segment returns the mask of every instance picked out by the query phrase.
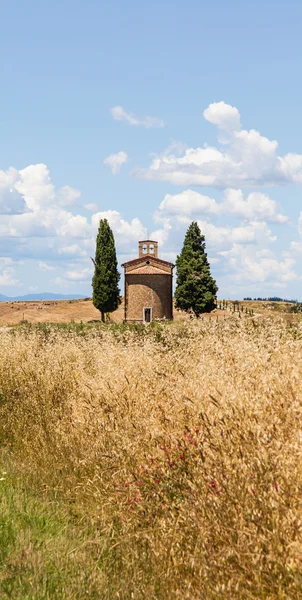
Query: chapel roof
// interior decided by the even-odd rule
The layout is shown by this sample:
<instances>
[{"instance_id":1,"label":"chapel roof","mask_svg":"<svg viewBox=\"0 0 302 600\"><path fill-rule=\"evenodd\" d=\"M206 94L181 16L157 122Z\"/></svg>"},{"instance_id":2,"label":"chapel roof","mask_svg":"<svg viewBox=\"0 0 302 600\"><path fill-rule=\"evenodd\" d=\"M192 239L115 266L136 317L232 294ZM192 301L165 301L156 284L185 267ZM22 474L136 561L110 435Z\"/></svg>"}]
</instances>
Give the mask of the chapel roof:
<instances>
[{"instance_id":1,"label":"chapel roof","mask_svg":"<svg viewBox=\"0 0 302 600\"><path fill-rule=\"evenodd\" d=\"M134 274L132 275L141 274L163 274L168 275L167 270L161 269L160 267L149 264L145 264L132 269L128 274Z\"/></svg>"},{"instance_id":2,"label":"chapel roof","mask_svg":"<svg viewBox=\"0 0 302 600\"><path fill-rule=\"evenodd\" d=\"M139 257L135 259L132 259L121 264L122 267L126 267L129 265L133 265L137 264L142 263L142 266L146 264L147 260L152 260L152 263L158 263L158 265L162 264L166 266L171 266L169 267L174 268L174 263L159 258L154 256L155 255L148 255L146 254L145 256Z\"/></svg>"}]
</instances>

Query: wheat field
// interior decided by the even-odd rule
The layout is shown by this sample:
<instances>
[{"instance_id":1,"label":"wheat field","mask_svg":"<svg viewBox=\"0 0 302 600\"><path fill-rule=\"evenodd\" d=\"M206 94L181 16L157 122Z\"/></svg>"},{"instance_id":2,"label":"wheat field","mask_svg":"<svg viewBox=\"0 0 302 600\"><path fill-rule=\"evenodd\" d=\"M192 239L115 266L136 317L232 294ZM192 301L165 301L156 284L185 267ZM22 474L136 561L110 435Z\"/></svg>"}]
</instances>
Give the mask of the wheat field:
<instances>
[{"instance_id":1,"label":"wheat field","mask_svg":"<svg viewBox=\"0 0 302 600\"><path fill-rule=\"evenodd\" d=\"M302 426L302 321L290 325L277 318L229 318L223 321L209 320L140 327L95 325L76 327L26 326L0 334L1 503L0 542L0 597L26 600L139 599L176 599L243 600L256 598L294 600L302 598L301 556Z\"/></svg>"}]
</instances>

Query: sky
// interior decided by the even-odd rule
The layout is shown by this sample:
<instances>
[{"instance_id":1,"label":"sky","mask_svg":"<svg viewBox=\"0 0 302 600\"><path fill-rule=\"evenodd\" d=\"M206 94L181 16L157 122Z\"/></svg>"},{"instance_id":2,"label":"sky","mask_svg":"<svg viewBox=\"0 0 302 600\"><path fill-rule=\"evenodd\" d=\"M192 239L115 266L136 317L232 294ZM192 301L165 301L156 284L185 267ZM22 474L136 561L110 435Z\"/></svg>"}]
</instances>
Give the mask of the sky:
<instances>
[{"instance_id":1,"label":"sky","mask_svg":"<svg viewBox=\"0 0 302 600\"><path fill-rule=\"evenodd\" d=\"M278 296L302 300L302 37L302 3L298 0L258 0L248 3L236 0L142 2L135 0L109 2L97 0L13 0L3 0L1 7L0 36L0 294L17 295L38 292L91 295L92 262L99 219L107 217L114 233L119 264L137 256L137 242L148 235L160 242L159 257L174 261L182 246L186 229L193 220L198 222L205 237L211 271L219 286L219 297L232 298Z\"/></svg>"}]
</instances>

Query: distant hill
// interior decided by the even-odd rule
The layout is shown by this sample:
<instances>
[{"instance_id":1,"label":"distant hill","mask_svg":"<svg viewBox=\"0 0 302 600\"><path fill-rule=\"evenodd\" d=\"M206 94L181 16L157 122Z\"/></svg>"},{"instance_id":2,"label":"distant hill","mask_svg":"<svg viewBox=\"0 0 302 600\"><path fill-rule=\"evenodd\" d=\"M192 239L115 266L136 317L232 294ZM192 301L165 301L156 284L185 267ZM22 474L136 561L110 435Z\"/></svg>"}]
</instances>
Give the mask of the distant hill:
<instances>
[{"instance_id":1,"label":"distant hill","mask_svg":"<svg viewBox=\"0 0 302 600\"><path fill-rule=\"evenodd\" d=\"M30 301L53 300L63 300L82 299L86 297L82 295L68 295L45 292L46 293L25 294L27 295L13 297L11 296L7 296L0 294L0 302L15 301Z\"/></svg>"}]
</instances>

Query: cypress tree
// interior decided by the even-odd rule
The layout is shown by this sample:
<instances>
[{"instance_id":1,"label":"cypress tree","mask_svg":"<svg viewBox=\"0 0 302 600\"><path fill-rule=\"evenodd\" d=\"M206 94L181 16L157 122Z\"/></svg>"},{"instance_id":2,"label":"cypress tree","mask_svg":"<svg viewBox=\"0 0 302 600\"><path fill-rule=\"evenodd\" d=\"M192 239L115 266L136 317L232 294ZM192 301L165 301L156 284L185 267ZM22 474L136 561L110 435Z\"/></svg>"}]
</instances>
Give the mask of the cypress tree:
<instances>
[{"instance_id":1,"label":"cypress tree","mask_svg":"<svg viewBox=\"0 0 302 600\"><path fill-rule=\"evenodd\" d=\"M121 302L118 284L120 277L117 267L117 262L114 238L113 233L106 218L100 221L96 242L96 246L95 259L92 259L95 267L92 283L93 293L93 304L101 313L102 321L105 321L105 314L115 311Z\"/></svg>"},{"instance_id":2,"label":"cypress tree","mask_svg":"<svg viewBox=\"0 0 302 600\"><path fill-rule=\"evenodd\" d=\"M205 250L205 237L201 233L200 229L197 222L192 222L186 233L182 250L176 261L177 271L177 275L175 297L175 307L185 311L192 310L197 317L202 313L212 311L215 307L218 288L215 281L210 274L210 267Z\"/></svg>"}]
</instances>

